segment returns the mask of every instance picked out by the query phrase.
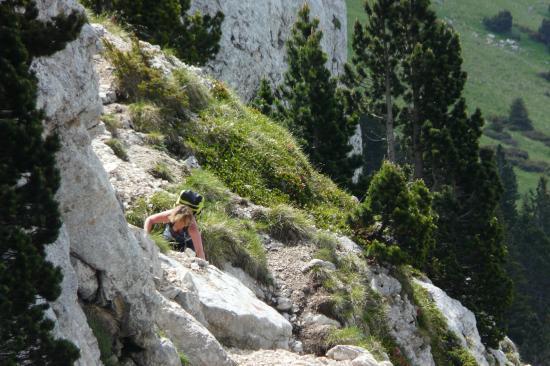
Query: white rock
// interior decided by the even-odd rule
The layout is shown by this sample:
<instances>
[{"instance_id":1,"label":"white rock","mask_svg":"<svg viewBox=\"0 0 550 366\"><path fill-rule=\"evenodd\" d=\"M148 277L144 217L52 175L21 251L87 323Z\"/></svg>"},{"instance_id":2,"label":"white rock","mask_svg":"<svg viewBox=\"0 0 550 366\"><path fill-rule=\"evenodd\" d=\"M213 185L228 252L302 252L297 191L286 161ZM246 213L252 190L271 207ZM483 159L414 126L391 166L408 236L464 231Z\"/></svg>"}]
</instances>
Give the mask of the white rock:
<instances>
[{"instance_id":1,"label":"white rock","mask_svg":"<svg viewBox=\"0 0 550 366\"><path fill-rule=\"evenodd\" d=\"M209 266L197 272L190 270L177 260L161 254L160 258L167 282L177 287L187 286L189 290L195 293L201 305L201 312L206 320L208 329L217 337L229 345L253 349L264 348L279 348L288 349L293 327L287 320L274 309L256 298L254 294L238 280L213 266Z\"/></svg>"},{"instance_id":2,"label":"white rock","mask_svg":"<svg viewBox=\"0 0 550 366\"><path fill-rule=\"evenodd\" d=\"M350 345L338 345L331 348L328 352L327 350L326 356L332 359L340 361L353 360L360 356L365 355L372 357L369 351L364 348L356 346Z\"/></svg>"},{"instance_id":3,"label":"white rock","mask_svg":"<svg viewBox=\"0 0 550 366\"><path fill-rule=\"evenodd\" d=\"M180 366L181 362L179 356L175 347L171 340L166 338L161 338L159 342L154 346L150 347L150 351L144 354L142 359L140 359L140 364L153 366L157 365L176 366Z\"/></svg>"},{"instance_id":4,"label":"white rock","mask_svg":"<svg viewBox=\"0 0 550 366\"><path fill-rule=\"evenodd\" d=\"M210 366L214 365L227 366L236 364L229 357L220 344L209 331L197 322L176 303L166 300L162 300L162 310L156 313L156 320L158 325L174 343L177 349L184 352L189 359L192 365L199 366Z\"/></svg>"},{"instance_id":5,"label":"white rock","mask_svg":"<svg viewBox=\"0 0 550 366\"><path fill-rule=\"evenodd\" d=\"M248 288L260 299L265 300L265 293L260 287L255 279L254 279L240 268L234 267L229 263L225 263L223 267L223 271L228 274L236 278L237 279Z\"/></svg>"},{"instance_id":6,"label":"white rock","mask_svg":"<svg viewBox=\"0 0 550 366\"><path fill-rule=\"evenodd\" d=\"M339 249L345 253L350 253L361 254L363 251L361 247L349 238L346 236L341 236L337 238L339 246Z\"/></svg>"},{"instance_id":7,"label":"white rock","mask_svg":"<svg viewBox=\"0 0 550 366\"><path fill-rule=\"evenodd\" d=\"M64 338L69 340L80 349L81 357L75 364L77 366L100 365L100 353L97 342L88 324L85 316L77 301L77 277L70 263L69 254L69 238L66 231L65 226L63 226L55 243L46 246L47 260L60 267L63 273L63 280L61 284L62 291L60 297L55 301L50 304L52 311L48 312L56 322L53 334L58 338Z\"/></svg>"},{"instance_id":8,"label":"white rock","mask_svg":"<svg viewBox=\"0 0 550 366\"><path fill-rule=\"evenodd\" d=\"M277 310L282 311L287 311L292 309L293 305L292 301L289 298L285 297L278 297L277 300L277 307L276 305Z\"/></svg>"},{"instance_id":9,"label":"white rock","mask_svg":"<svg viewBox=\"0 0 550 366\"><path fill-rule=\"evenodd\" d=\"M93 268L84 263L80 260L72 256L70 259L71 264L75 271L77 275L78 281L78 293L80 297L84 299L89 301L93 300L95 296L98 289L98 280L96 272Z\"/></svg>"},{"instance_id":10,"label":"white rock","mask_svg":"<svg viewBox=\"0 0 550 366\"><path fill-rule=\"evenodd\" d=\"M352 366L379 366L379 364L374 357L369 353L368 353L360 355L351 362Z\"/></svg>"},{"instance_id":11,"label":"white rock","mask_svg":"<svg viewBox=\"0 0 550 366\"><path fill-rule=\"evenodd\" d=\"M314 314L310 312L306 312L303 317L303 321L306 326L319 325L323 325L332 326L337 328L341 328L341 324L337 321L326 316L322 314Z\"/></svg>"},{"instance_id":12,"label":"white rock","mask_svg":"<svg viewBox=\"0 0 550 366\"><path fill-rule=\"evenodd\" d=\"M460 342L475 358L479 365L484 366L488 366L489 364L485 356L486 350L482 343L477 329L475 316L471 311L466 308L457 300L450 298L444 291L430 283L416 279L414 281L425 289L439 310L445 318L449 329L456 335Z\"/></svg>"},{"instance_id":13,"label":"white rock","mask_svg":"<svg viewBox=\"0 0 550 366\"><path fill-rule=\"evenodd\" d=\"M400 293L402 288L400 282L396 279L383 273L380 273L372 277L370 285L372 289L377 291L384 296L392 296L396 295Z\"/></svg>"},{"instance_id":14,"label":"white rock","mask_svg":"<svg viewBox=\"0 0 550 366\"><path fill-rule=\"evenodd\" d=\"M319 267L324 268L330 270L334 270L337 268L336 267L333 263L319 259L313 259L310 261L301 269L302 273L305 273L309 271L313 268L315 267Z\"/></svg>"},{"instance_id":15,"label":"white rock","mask_svg":"<svg viewBox=\"0 0 550 366\"><path fill-rule=\"evenodd\" d=\"M191 11L199 10L212 14L220 10L226 15L222 27L222 38L220 44L221 48L215 60L207 64L216 77L226 82L245 100L252 99L262 77L268 78L273 86L281 83L283 74L287 67L285 44L299 9L304 2L293 0L247 1L231 0L217 1L205 0L193 0ZM341 72L347 57L347 19L346 4L344 0L308 0L312 18L318 17L320 21L320 28L323 32L322 47L328 53L327 66L335 75Z\"/></svg>"}]
</instances>

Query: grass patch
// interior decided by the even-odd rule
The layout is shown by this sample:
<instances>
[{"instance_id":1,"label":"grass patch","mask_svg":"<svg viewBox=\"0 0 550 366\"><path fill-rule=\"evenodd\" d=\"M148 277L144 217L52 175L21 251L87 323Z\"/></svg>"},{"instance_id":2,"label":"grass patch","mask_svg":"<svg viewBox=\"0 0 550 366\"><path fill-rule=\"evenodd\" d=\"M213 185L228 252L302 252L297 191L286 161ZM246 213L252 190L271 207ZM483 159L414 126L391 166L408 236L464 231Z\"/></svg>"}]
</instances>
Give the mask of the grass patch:
<instances>
[{"instance_id":1,"label":"grass patch","mask_svg":"<svg viewBox=\"0 0 550 366\"><path fill-rule=\"evenodd\" d=\"M115 21L116 17L114 14L104 13L98 14L94 13L91 9L85 8L86 15L90 23L95 23L103 25L107 30L110 33L126 39L130 37L130 31L120 24Z\"/></svg>"},{"instance_id":2,"label":"grass patch","mask_svg":"<svg viewBox=\"0 0 550 366\"><path fill-rule=\"evenodd\" d=\"M184 69L179 69L174 72L175 81L181 86L188 98L189 108L194 112L199 112L207 107L212 101L212 97L207 88L199 79L196 75Z\"/></svg>"},{"instance_id":3,"label":"grass patch","mask_svg":"<svg viewBox=\"0 0 550 366\"><path fill-rule=\"evenodd\" d=\"M152 167L149 171L149 172L152 176L156 178L165 180L169 182L173 182L175 180L174 179L170 170L166 164L162 162L157 162L154 167Z\"/></svg>"},{"instance_id":4,"label":"grass patch","mask_svg":"<svg viewBox=\"0 0 550 366\"><path fill-rule=\"evenodd\" d=\"M159 249L161 253L165 254L169 252L172 248L170 242L164 238L163 234L162 236L162 231L155 231L150 234L150 237L155 243Z\"/></svg>"},{"instance_id":5,"label":"grass patch","mask_svg":"<svg viewBox=\"0 0 550 366\"><path fill-rule=\"evenodd\" d=\"M160 108L154 104L146 102L137 102L129 105L129 113L132 123L133 129L139 132L148 133L154 132L158 133L162 128L163 119Z\"/></svg>"},{"instance_id":6,"label":"grass patch","mask_svg":"<svg viewBox=\"0 0 550 366\"><path fill-rule=\"evenodd\" d=\"M313 239L316 246L318 248L313 257L316 258L331 262L337 264L338 262L338 257L336 253L336 248L338 244L336 238L332 235L322 232L318 232Z\"/></svg>"},{"instance_id":7,"label":"grass patch","mask_svg":"<svg viewBox=\"0 0 550 366\"><path fill-rule=\"evenodd\" d=\"M255 203L267 206L276 206L280 204L289 204L313 212L316 224L320 226L340 230L346 228L346 215L356 205L349 195L342 191L329 179L318 173L311 165L290 133L285 129L258 112L243 106L236 99L222 101L215 102L200 114L200 118L192 123L191 132L186 142L204 166L216 174L229 189L243 197L249 198Z\"/></svg>"},{"instance_id":8,"label":"grass patch","mask_svg":"<svg viewBox=\"0 0 550 366\"><path fill-rule=\"evenodd\" d=\"M194 169L188 177L186 177L184 183L175 188L175 192L179 193L181 190L188 189L195 191L201 194L205 201L205 209L224 209L231 198L231 193L227 187L212 173L205 169Z\"/></svg>"},{"instance_id":9,"label":"grass patch","mask_svg":"<svg viewBox=\"0 0 550 366\"><path fill-rule=\"evenodd\" d=\"M110 147L115 155L119 158L124 161L129 161L129 157L125 148L121 142L121 141L115 138L111 138L105 142L106 145Z\"/></svg>"},{"instance_id":10,"label":"grass patch","mask_svg":"<svg viewBox=\"0 0 550 366\"><path fill-rule=\"evenodd\" d=\"M178 351L178 356L180 360L182 366L189 366L190 364L190 362L187 356L182 351Z\"/></svg>"},{"instance_id":11,"label":"grass patch","mask_svg":"<svg viewBox=\"0 0 550 366\"><path fill-rule=\"evenodd\" d=\"M100 118L103 123L104 123L106 128L111 134L113 138L117 138L118 136L118 130L121 126L121 125L118 119L112 114L102 114Z\"/></svg>"},{"instance_id":12,"label":"grass patch","mask_svg":"<svg viewBox=\"0 0 550 366\"><path fill-rule=\"evenodd\" d=\"M167 210L173 207L178 197L174 194L163 191L158 191L148 198L139 198L133 203L131 208L127 211L126 216L127 222L138 227L143 227L144 220L150 215Z\"/></svg>"},{"instance_id":13,"label":"grass patch","mask_svg":"<svg viewBox=\"0 0 550 366\"><path fill-rule=\"evenodd\" d=\"M97 315L93 308L84 307L84 312L87 318L87 322L93 333L97 341L100 354L100 358L104 365L109 366L115 366L118 364L113 361L114 352L113 351L113 346L114 340L108 329L108 327L101 318L101 317Z\"/></svg>"},{"instance_id":14,"label":"grass patch","mask_svg":"<svg viewBox=\"0 0 550 366\"><path fill-rule=\"evenodd\" d=\"M241 268L252 277L263 283L270 284L272 281L267 268L267 261L265 251L260 238L254 227L247 221L232 218L223 212L219 211L205 211L200 218L199 224L207 258L212 263L221 268L224 263L228 262L237 267Z\"/></svg>"},{"instance_id":15,"label":"grass patch","mask_svg":"<svg viewBox=\"0 0 550 366\"><path fill-rule=\"evenodd\" d=\"M302 212L290 206L284 204L280 204L260 214L256 219L265 225L266 230L270 236L284 243L291 244L295 244L312 238L312 223Z\"/></svg>"},{"instance_id":16,"label":"grass patch","mask_svg":"<svg viewBox=\"0 0 550 366\"><path fill-rule=\"evenodd\" d=\"M158 150L165 151L166 149L164 145L165 136L162 133L158 132L150 132L146 134L144 138L144 142L152 146L156 149Z\"/></svg>"}]
</instances>

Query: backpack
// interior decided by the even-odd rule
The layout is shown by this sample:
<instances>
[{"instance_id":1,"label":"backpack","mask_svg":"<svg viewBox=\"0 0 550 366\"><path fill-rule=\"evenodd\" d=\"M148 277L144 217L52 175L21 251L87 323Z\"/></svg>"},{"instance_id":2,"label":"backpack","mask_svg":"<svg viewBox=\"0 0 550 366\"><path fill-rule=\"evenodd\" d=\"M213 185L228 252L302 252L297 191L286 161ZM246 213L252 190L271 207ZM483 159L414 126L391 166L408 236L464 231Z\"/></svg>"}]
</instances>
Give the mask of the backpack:
<instances>
[{"instance_id":1,"label":"backpack","mask_svg":"<svg viewBox=\"0 0 550 366\"><path fill-rule=\"evenodd\" d=\"M179 205L185 205L192 209L195 216L199 215L203 208L204 204L204 200L203 196L193 191L189 190L182 190L176 202L176 206Z\"/></svg>"}]
</instances>

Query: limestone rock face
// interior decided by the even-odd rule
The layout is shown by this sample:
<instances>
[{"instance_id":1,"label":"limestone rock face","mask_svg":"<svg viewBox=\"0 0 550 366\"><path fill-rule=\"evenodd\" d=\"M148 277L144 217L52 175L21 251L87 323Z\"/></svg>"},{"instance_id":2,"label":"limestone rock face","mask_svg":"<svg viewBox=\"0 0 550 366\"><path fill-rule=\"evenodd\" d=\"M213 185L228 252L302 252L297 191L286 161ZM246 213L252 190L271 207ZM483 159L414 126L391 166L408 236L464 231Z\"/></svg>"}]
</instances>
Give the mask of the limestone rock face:
<instances>
[{"instance_id":1,"label":"limestone rock face","mask_svg":"<svg viewBox=\"0 0 550 366\"><path fill-rule=\"evenodd\" d=\"M232 346L252 349L289 348L289 342L292 335L292 326L285 318L272 308L258 299L252 292L234 277L226 274L213 266L195 269L184 259L184 255L180 253L172 253L171 257L160 255L162 266L165 272L165 280L177 288L182 289L187 288L191 293L189 297L195 297L198 303L186 310L192 314L198 319L204 319L206 327L220 340ZM184 308L188 305L180 303ZM176 296L186 296L180 293ZM187 304L193 304L190 300Z\"/></svg>"},{"instance_id":2,"label":"limestone rock face","mask_svg":"<svg viewBox=\"0 0 550 366\"><path fill-rule=\"evenodd\" d=\"M387 313L388 325L391 334L395 339L398 345L402 348L412 365L423 366L435 366L429 343L429 340L425 339L417 327L417 313L416 308L407 296L401 294L402 287L398 280L388 274L387 269L380 267L372 267L371 281L370 284L371 288L379 293L386 298L389 306Z\"/></svg>"},{"instance_id":3,"label":"limestone rock face","mask_svg":"<svg viewBox=\"0 0 550 366\"><path fill-rule=\"evenodd\" d=\"M63 226L60 231L57 241L47 247L47 259L55 265L61 267L63 274L63 280L61 284L62 292L59 298L55 302L50 303L51 309L49 315L57 322L53 333L56 337L69 339L72 342L80 349L81 358L74 364L78 366L97 365L101 365L100 357L100 353L97 342L87 322L85 315L77 301L78 280L69 258L69 238L65 226Z\"/></svg>"},{"instance_id":4,"label":"limestone rock face","mask_svg":"<svg viewBox=\"0 0 550 366\"><path fill-rule=\"evenodd\" d=\"M262 1L216 0L193 0L191 11L199 10L211 14L221 10L226 16L221 29L223 33L220 43L221 48L216 58L207 65L216 77L228 83L245 101L253 97L262 77L269 79L272 85L279 85L287 65L285 59L285 44L299 9L304 2L300 0L266 0ZM328 55L327 66L335 75L341 72L347 57L347 18L345 0L309 0L310 16L320 18L320 28L323 32L322 47Z\"/></svg>"}]
</instances>

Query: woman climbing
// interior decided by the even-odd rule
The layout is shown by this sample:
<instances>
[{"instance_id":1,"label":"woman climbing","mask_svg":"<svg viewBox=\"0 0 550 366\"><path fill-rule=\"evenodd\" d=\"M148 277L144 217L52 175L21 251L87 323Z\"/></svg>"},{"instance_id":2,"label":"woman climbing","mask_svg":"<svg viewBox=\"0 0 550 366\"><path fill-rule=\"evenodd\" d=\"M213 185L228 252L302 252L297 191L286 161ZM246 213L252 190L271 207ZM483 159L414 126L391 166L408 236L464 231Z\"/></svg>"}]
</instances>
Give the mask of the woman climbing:
<instances>
[{"instance_id":1,"label":"woman climbing","mask_svg":"<svg viewBox=\"0 0 550 366\"><path fill-rule=\"evenodd\" d=\"M163 235L168 241L177 243L177 250L184 251L187 247L193 250L199 258L206 260L201 237L195 217L192 209L186 205L179 205L174 208L147 217L144 223L144 231L148 234L150 233L154 224L166 224Z\"/></svg>"}]
</instances>

